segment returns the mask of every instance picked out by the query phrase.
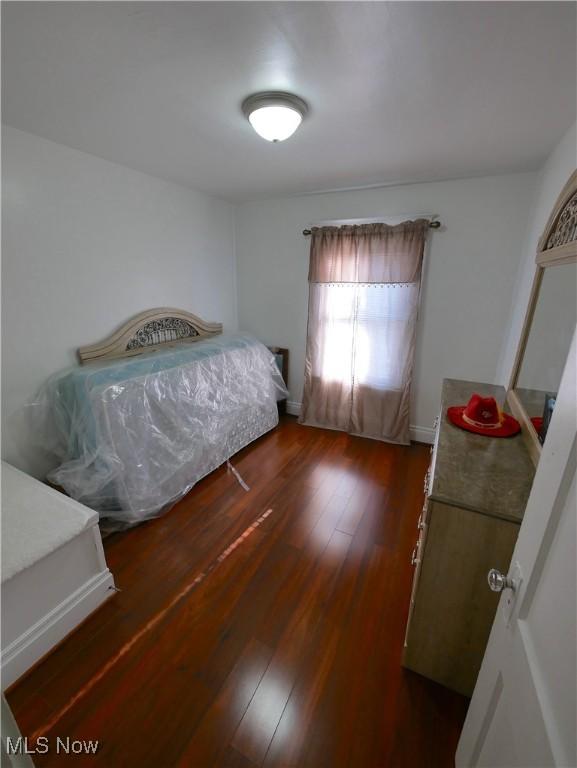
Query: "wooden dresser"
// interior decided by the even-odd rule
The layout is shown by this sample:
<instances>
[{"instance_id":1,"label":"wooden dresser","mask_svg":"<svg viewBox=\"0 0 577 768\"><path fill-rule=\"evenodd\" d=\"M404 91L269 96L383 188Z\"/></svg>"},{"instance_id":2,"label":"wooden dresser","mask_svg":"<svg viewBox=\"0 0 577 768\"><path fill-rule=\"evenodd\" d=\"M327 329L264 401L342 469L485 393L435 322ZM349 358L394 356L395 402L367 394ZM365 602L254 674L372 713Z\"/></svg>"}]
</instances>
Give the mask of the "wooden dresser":
<instances>
[{"instance_id":1,"label":"wooden dresser","mask_svg":"<svg viewBox=\"0 0 577 768\"><path fill-rule=\"evenodd\" d=\"M474 382L444 379L440 413L430 467L425 480L425 502L419 522L412 560L415 568L403 659L404 666L467 696L472 694L500 596L489 590L486 573L493 567L507 573L533 479L534 468L521 434L511 438L491 438L470 433L453 425L446 417L447 406L466 404L473 393L495 397L499 405L505 401L505 388Z\"/></svg>"}]
</instances>

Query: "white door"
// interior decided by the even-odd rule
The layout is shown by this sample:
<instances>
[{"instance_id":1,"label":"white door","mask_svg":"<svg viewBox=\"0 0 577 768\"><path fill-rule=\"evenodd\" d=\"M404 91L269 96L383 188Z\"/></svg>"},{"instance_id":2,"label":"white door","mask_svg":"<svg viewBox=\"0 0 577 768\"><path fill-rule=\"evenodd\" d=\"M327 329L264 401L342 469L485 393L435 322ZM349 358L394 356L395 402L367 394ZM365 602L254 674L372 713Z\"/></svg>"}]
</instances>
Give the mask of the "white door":
<instances>
[{"instance_id":1,"label":"white door","mask_svg":"<svg viewBox=\"0 0 577 768\"><path fill-rule=\"evenodd\" d=\"M456 755L457 768L480 766L493 768L577 766L576 647L576 439L577 431L576 380L576 339L574 335L547 437L545 442L508 575L509 579L520 582L515 590L504 588Z\"/></svg>"}]
</instances>

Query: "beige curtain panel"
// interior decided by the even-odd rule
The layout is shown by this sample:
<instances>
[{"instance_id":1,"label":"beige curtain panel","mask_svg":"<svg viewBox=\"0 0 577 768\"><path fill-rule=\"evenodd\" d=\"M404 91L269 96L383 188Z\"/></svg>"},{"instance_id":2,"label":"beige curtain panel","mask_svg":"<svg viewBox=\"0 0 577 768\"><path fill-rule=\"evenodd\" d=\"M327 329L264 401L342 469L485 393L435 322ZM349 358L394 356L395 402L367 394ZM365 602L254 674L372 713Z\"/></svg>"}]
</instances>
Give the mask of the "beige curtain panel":
<instances>
[{"instance_id":1,"label":"beige curtain panel","mask_svg":"<svg viewBox=\"0 0 577 768\"><path fill-rule=\"evenodd\" d=\"M309 278L309 310L303 403L300 423L342 430L355 434L401 444L409 444L409 422L410 390L416 340L416 327L424 246L428 230L428 220L416 220L393 226L379 224L355 226L313 228L312 233Z\"/></svg>"}]
</instances>

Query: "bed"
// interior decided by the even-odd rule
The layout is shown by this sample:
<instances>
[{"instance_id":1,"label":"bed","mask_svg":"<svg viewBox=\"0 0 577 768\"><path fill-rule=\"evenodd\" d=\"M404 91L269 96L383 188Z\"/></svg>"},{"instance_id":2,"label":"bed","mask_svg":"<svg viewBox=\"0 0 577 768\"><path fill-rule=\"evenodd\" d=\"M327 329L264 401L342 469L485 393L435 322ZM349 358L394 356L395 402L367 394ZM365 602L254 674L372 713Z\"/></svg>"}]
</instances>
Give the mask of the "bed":
<instances>
[{"instance_id":1,"label":"bed","mask_svg":"<svg viewBox=\"0 0 577 768\"><path fill-rule=\"evenodd\" d=\"M2 632L1 637L2 659L2 690L8 687L114 593L114 581L105 561L98 524L98 514L2 461Z\"/></svg>"},{"instance_id":2,"label":"bed","mask_svg":"<svg viewBox=\"0 0 577 768\"><path fill-rule=\"evenodd\" d=\"M223 334L221 324L207 322L185 311L162 307L136 316L109 338L78 350L82 364L54 375L42 390L37 409L39 433L57 458L58 464L47 478L73 498L98 511L101 518L117 527L129 526L161 514L191 489L194 484L278 423L277 401L287 394L272 352L248 334Z\"/></svg>"}]
</instances>

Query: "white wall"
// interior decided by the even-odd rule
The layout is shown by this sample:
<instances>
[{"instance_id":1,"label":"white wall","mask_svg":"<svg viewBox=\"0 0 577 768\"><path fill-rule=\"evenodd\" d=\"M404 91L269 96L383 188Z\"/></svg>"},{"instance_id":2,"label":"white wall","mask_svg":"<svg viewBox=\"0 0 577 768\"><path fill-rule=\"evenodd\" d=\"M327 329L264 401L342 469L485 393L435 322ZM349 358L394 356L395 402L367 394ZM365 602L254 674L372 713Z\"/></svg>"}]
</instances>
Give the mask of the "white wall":
<instances>
[{"instance_id":1,"label":"white wall","mask_svg":"<svg viewBox=\"0 0 577 768\"><path fill-rule=\"evenodd\" d=\"M509 382L525 316L535 269L535 258L538 242L557 198L568 178L577 166L577 131L575 123L560 141L547 160L537 176L529 220L515 282L516 289L512 297L510 313L506 326L509 330L504 342L498 368L497 381L505 385Z\"/></svg>"},{"instance_id":2,"label":"white wall","mask_svg":"<svg viewBox=\"0 0 577 768\"><path fill-rule=\"evenodd\" d=\"M40 475L45 469L32 445L22 406L32 401L40 384L52 373L75 362L75 350L79 346L99 340L132 315L144 309L165 305L187 309L209 320L223 321L227 330L237 328L233 206L228 203L131 170L6 126L3 133L3 157L2 372L3 458L30 473Z\"/></svg>"},{"instance_id":3,"label":"white wall","mask_svg":"<svg viewBox=\"0 0 577 768\"><path fill-rule=\"evenodd\" d=\"M413 390L412 425L429 428L438 410L442 378L449 377L494 382L504 333L507 326L520 255L524 242L535 177L532 173L300 196L243 204L237 208L237 243L239 326L261 337L265 342L290 348L290 388L292 401L300 401L302 396L307 310L308 239L302 236L302 229L320 220L424 214L438 214L444 228L431 232L424 277Z\"/></svg>"}]
</instances>

